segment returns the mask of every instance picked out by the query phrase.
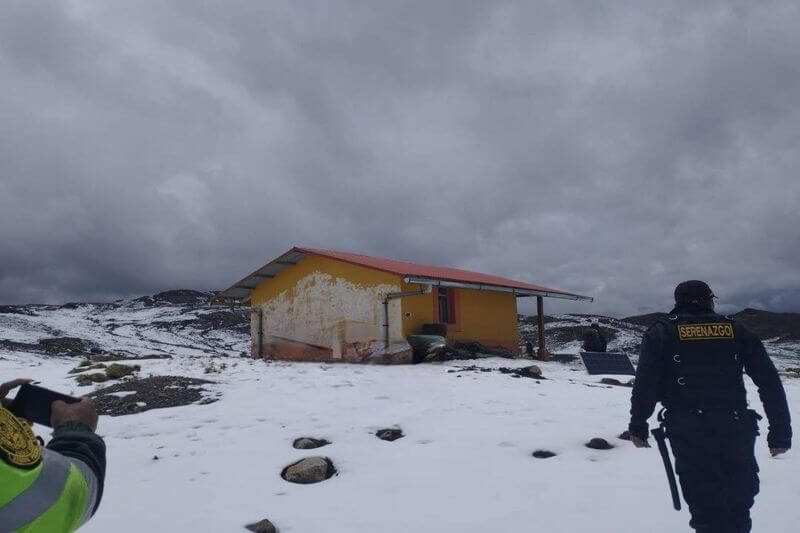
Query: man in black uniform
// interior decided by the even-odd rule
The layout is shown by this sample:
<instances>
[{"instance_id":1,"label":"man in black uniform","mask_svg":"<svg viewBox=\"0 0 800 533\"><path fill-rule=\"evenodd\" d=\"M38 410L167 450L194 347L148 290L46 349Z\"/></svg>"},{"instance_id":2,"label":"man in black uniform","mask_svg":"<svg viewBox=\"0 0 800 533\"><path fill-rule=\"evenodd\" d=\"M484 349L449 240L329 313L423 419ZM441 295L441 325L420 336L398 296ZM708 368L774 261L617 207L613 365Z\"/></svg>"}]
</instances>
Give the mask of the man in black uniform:
<instances>
[{"instance_id":1,"label":"man in black uniform","mask_svg":"<svg viewBox=\"0 0 800 533\"><path fill-rule=\"evenodd\" d=\"M694 280L680 283L675 290L676 306L666 318L658 320L644 335L632 398L630 430L632 442L639 448L648 446L648 420L659 400L666 409L664 422L675 460L682 490L692 516L690 526L702 533L746 533L751 530L750 509L759 490L758 466L753 452L760 416L748 408L742 372L747 373L756 385L769 422L768 445L773 456L786 452L791 447L791 431L789 410L780 377L758 337L731 318L714 313L714 294L706 283Z\"/></svg>"},{"instance_id":2,"label":"man in black uniform","mask_svg":"<svg viewBox=\"0 0 800 533\"><path fill-rule=\"evenodd\" d=\"M586 330L583 335L583 341L582 350L586 352L607 352L607 342L598 323L592 323L589 329Z\"/></svg>"}]
</instances>

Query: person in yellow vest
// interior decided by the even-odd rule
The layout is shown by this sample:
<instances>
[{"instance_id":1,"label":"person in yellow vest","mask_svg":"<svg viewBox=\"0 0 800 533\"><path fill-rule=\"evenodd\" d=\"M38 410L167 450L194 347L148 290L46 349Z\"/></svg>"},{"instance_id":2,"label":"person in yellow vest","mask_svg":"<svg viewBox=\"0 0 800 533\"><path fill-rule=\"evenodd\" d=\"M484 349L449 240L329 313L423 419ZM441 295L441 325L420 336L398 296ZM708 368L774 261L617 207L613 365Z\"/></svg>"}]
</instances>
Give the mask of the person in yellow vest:
<instances>
[{"instance_id":1,"label":"person in yellow vest","mask_svg":"<svg viewBox=\"0 0 800 533\"><path fill-rule=\"evenodd\" d=\"M104 441L95 433L99 417L90 399L84 398L78 403L69 404L59 401L52 403L52 417L53 437L46 447L41 447L28 422L17 418L7 409L10 402L5 398L10 391L31 380L18 379L0 385L0 490L0 533L22 532L27 533L65 533L75 531L93 516L99 505L103 491L106 463L106 451Z\"/></svg>"}]
</instances>

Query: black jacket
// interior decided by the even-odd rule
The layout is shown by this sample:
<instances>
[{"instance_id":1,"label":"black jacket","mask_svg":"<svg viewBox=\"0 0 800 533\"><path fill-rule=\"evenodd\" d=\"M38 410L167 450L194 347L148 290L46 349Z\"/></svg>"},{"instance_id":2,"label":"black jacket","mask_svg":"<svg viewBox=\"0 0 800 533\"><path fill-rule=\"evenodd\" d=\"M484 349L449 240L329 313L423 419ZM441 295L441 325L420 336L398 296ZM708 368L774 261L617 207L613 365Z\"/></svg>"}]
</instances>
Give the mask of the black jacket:
<instances>
[{"instance_id":1,"label":"black jacket","mask_svg":"<svg viewBox=\"0 0 800 533\"><path fill-rule=\"evenodd\" d=\"M667 325L658 321L644 334L631 401L631 416L629 432L646 441L648 434L647 420L652 414L657 402L669 403L668 382L671 378L670 369L673 356L667 348L671 332L667 331ZM789 410L781 380L760 339L741 324L735 323L735 337L744 372L749 375L757 387L769 422L768 445L773 448L790 448L792 435ZM679 315L708 315L709 311L698 306L689 306L675 308L670 314ZM744 392L742 388L742 401L744 401Z\"/></svg>"},{"instance_id":2,"label":"black jacket","mask_svg":"<svg viewBox=\"0 0 800 533\"><path fill-rule=\"evenodd\" d=\"M582 350L588 352L606 352L607 348L607 341L599 328L588 328L583 335L583 341Z\"/></svg>"}]
</instances>

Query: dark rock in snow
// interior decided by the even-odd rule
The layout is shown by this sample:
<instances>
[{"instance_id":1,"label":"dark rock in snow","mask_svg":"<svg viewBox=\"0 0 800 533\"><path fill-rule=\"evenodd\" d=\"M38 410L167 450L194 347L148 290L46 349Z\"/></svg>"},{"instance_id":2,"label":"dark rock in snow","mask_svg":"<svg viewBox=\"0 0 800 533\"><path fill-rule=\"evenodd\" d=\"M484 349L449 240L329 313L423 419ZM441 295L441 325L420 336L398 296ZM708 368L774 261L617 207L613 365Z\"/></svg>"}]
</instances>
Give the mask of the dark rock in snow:
<instances>
[{"instance_id":1,"label":"dark rock in snow","mask_svg":"<svg viewBox=\"0 0 800 533\"><path fill-rule=\"evenodd\" d=\"M498 369L501 373L510 374L514 377L520 378L521 377L536 379L547 379L542 374L541 368L535 365L518 368L510 368L502 367Z\"/></svg>"},{"instance_id":2,"label":"dark rock in snow","mask_svg":"<svg viewBox=\"0 0 800 533\"><path fill-rule=\"evenodd\" d=\"M331 443L325 439L319 439L307 437L303 437L295 440L292 446L296 449L313 449L325 446Z\"/></svg>"},{"instance_id":3,"label":"dark rock in snow","mask_svg":"<svg viewBox=\"0 0 800 533\"><path fill-rule=\"evenodd\" d=\"M251 532L258 533L278 533L276 528L268 519L264 519L258 522L249 524L244 527Z\"/></svg>"},{"instance_id":4,"label":"dark rock in snow","mask_svg":"<svg viewBox=\"0 0 800 533\"><path fill-rule=\"evenodd\" d=\"M609 450L615 447L609 443L605 439L601 438L592 438L589 442L585 444L585 446L592 449L601 450Z\"/></svg>"},{"instance_id":5,"label":"dark rock in snow","mask_svg":"<svg viewBox=\"0 0 800 533\"><path fill-rule=\"evenodd\" d=\"M312 457L303 459L284 468L280 476L285 480L293 483L304 484L311 484L320 482L328 479L337 473L332 461L326 457Z\"/></svg>"},{"instance_id":6,"label":"dark rock in snow","mask_svg":"<svg viewBox=\"0 0 800 533\"><path fill-rule=\"evenodd\" d=\"M557 454L551 451L545 450L537 450L533 452L532 456L536 458L541 458L541 459L553 457L557 455Z\"/></svg>"},{"instance_id":7,"label":"dark rock in snow","mask_svg":"<svg viewBox=\"0 0 800 533\"><path fill-rule=\"evenodd\" d=\"M541 378L542 374L542 370L537 365L533 365L519 369L518 368L517 374L526 377L537 378Z\"/></svg>"},{"instance_id":8,"label":"dark rock in snow","mask_svg":"<svg viewBox=\"0 0 800 533\"><path fill-rule=\"evenodd\" d=\"M393 441L404 437L402 430L398 428L387 428L376 431L376 435L379 439L387 441Z\"/></svg>"},{"instance_id":9,"label":"dark rock in snow","mask_svg":"<svg viewBox=\"0 0 800 533\"><path fill-rule=\"evenodd\" d=\"M610 378L606 377L601 379L600 383L610 385L628 387L633 387L634 380L632 379L624 383L614 378Z\"/></svg>"}]
</instances>

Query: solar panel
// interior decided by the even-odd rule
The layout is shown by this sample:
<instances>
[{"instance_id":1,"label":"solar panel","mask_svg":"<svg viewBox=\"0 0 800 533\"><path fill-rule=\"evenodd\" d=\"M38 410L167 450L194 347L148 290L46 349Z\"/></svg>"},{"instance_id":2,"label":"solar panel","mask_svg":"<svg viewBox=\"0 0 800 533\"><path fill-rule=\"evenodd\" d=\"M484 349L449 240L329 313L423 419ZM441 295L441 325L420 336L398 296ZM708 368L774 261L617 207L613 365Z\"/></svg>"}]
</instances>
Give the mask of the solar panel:
<instances>
[{"instance_id":1,"label":"solar panel","mask_svg":"<svg viewBox=\"0 0 800 533\"><path fill-rule=\"evenodd\" d=\"M635 375L635 370L627 354L621 353L591 352L581 352L580 356L589 375L602 374L625 375Z\"/></svg>"}]
</instances>

